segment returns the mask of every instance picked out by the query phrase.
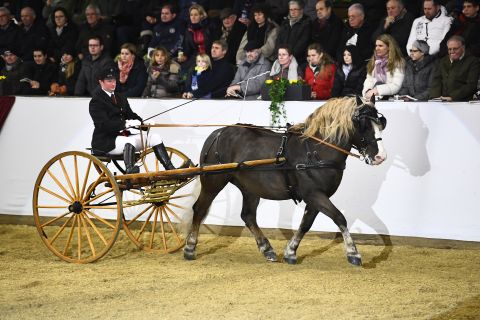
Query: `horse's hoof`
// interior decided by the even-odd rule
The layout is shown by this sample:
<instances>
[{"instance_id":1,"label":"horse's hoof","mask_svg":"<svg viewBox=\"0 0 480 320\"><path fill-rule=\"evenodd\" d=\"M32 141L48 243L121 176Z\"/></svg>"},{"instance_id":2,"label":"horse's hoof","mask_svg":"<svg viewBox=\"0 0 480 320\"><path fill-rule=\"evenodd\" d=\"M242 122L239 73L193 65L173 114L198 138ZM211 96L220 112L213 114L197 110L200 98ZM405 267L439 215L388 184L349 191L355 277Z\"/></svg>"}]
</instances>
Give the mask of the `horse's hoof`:
<instances>
[{"instance_id":1,"label":"horse's hoof","mask_svg":"<svg viewBox=\"0 0 480 320\"><path fill-rule=\"evenodd\" d=\"M196 256L195 251L188 250L184 250L184 259L187 260L196 260Z\"/></svg>"},{"instance_id":2,"label":"horse's hoof","mask_svg":"<svg viewBox=\"0 0 480 320\"><path fill-rule=\"evenodd\" d=\"M268 252L264 252L264 255L267 261L272 262L276 262L278 261L276 253L274 251L270 251Z\"/></svg>"},{"instance_id":3,"label":"horse's hoof","mask_svg":"<svg viewBox=\"0 0 480 320\"><path fill-rule=\"evenodd\" d=\"M362 262L360 257L352 256L347 256L347 258L348 262L352 264L353 265L357 266L361 266L362 264Z\"/></svg>"},{"instance_id":4,"label":"horse's hoof","mask_svg":"<svg viewBox=\"0 0 480 320\"><path fill-rule=\"evenodd\" d=\"M297 264L297 258L295 257L288 257L284 256L283 258L284 262L285 262L291 265Z\"/></svg>"}]
</instances>

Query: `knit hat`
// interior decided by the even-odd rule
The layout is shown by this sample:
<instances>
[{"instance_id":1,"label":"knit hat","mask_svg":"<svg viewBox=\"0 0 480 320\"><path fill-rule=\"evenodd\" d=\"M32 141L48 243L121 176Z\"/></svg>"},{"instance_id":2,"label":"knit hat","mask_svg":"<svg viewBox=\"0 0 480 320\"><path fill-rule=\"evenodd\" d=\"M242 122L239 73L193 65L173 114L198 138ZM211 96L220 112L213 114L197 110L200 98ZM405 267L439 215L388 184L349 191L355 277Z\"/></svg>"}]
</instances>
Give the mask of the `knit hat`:
<instances>
[{"instance_id":1,"label":"knit hat","mask_svg":"<svg viewBox=\"0 0 480 320\"><path fill-rule=\"evenodd\" d=\"M422 53L427 54L429 53L429 50L430 48L427 42L423 40L417 40L413 42L412 47L414 47L421 51Z\"/></svg>"},{"instance_id":2,"label":"knit hat","mask_svg":"<svg viewBox=\"0 0 480 320\"><path fill-rule=\"evenodd\" d=\"M9 47L4 49L2 53L2 55L5 55L12 54L18 57L22 56L21 55L19 51L13 46L11 46Z\"/></svg>"},{"instance_id":3,"label":"knit hat","mask_svg":"<svg viewBox=\"0 0 480 320\"><path fill-rule=\"evenodd\" d=\"M64 45L66 46L62 47L61 51L61 55L65 54L72 55L70 56L75 57L75 50L73 46L69 45Z\"/></svg>"}]
</instances>

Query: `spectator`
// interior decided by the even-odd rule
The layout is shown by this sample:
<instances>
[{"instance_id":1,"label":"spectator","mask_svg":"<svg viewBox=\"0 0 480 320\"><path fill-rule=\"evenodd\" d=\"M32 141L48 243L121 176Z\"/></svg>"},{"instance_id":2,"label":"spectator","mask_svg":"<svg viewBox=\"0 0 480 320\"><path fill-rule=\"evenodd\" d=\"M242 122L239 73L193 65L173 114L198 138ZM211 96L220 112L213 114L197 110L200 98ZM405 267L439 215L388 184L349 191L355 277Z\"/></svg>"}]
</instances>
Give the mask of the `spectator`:
<instances>
[{"instance_id":1,"label":"spectator","mask_svg":"<svg viewBox=\"0 0 480 320\"><path fill-rule=\"evenodd\" d=\"M312 89L311 96L312 99L321 100L328 100L331 96L331 91L333 87L335 73L336 67L334 62L327 52L323 50L321 46L317 43L309 45L307 53L307 64L304 70L304 79Z\"/></svg>"},{"instance_id":2,"label":"spectator","mask_svg":"<svg viewBox=\"0 0 480 320\"><path fill-rule=\"evenodd\" d=\"M467 101L472 98L477 89L477 85L480 72L480 64L478 59L465 50L465 44L464 39L460 36L454 35L447 42L448 56L443 57L439 62L438 68L436 68L430 92L429 97L435 99L440 99L443 101Z\"/></svg>"},{"instance_id":3,"label":"spectator","mask_svg":"<svg viewBox=\"0 0 480 320\"><path fill-rule=\"evenodd\" d=\"M152 38L148 45L149 51L157 47L162 47L168 50L170 56L172 57L177 56L178 52L182 47L183 37L185 33L185 29L182 21L178 17L173 5L169 4L165 4L162 8L160 21L153 27L153 33Z\"/></svg>"},{"instance_id":4,"label":"spectator","mask_svg":"<svg viewBox=\"0 0 480 320\"><path fill-rule=\"evenodd\" d=\"M452 22L452 17L446 16L442 10L442 6L438 2L438 0L423 0L424 15L414 20L407 43L407 53L410 50L412 45L415 40L424 40L429 44L430 50L429 54L432 55L437 54L440 50L440 45L450 29Z\"/></svg>"},{"instance_id":5,"label":"spectator","mask_svg":"<svg viewBox=\"0 0 480 320\"><path fill-rule=\"evenodd\" d=\"M353 2L357 2L362 5L365 13L365 19L370 25L374 27L378 25L380 21L386 14L385 6L384 1L372 0L359 0Z\"/></svg>"},{"instance_id":6,"label":"spectator","mask_svg":"<svg viewBox=\"0 0 480 320\"><path fill-rule=\"evenodd\" d=\"M229 85L232 81L234 77L235 73L234 65L227 61L226 57L228 50L228 46L226 42L222 40L217 40L213 42L211 50L212 64L212 74L211 81L209 82L212 98L224 98L225 92Z\"/></svg>"},{"instance_id":7,"label":"spectator","mask_svg":"<svg viewBox=\"0 0 480 320\"><path fill-rule=\"evenodd\" d=\"M271 7L271 19L277 23L279 25L280 25L289 12L289 0L265 0L265 5L267 5L270 9Z\"/></svg>"},{"instance_id":8,"label":"spectator","mask_svg":"<svg viewBox=\"0 0 480 320\"><path fill-rule=\"evenodd\" d=\"M332 97L339 97L357 95L362 95L363 84L366 77L366 67L360 60L356 46L347 45L344 49L342 62L338 62L333 87L331 94Z\"/></svg>"},{"instance_id":9,"label":"spectator","mask_svg":"<svg viewBox=\"0 0 480 320\"><path fill-rule=\"evenodd\" d=\"M53 96L60 95L74 96L75 85L78 78L80 72L81 64L80 60L78 60L75 52L73 46L68 45L61 49L61 57L59 67L58 82L52 83L50 90L49 95Z\"/></svg>"},{"instance_id":10,"label":"spectator","mask_svg":"<svg viewBox=\"0 0 480 320\"><path fill-rule=\"evenodd\" d=\"M272 62L276 59L275 45L279 30L279 26L269 18L269 8L263 4L257 4L252 8L253 18L251 23L248 27L242 39L236 55L236 61L238 65L246 56L244 48L248 42L254 41L258 42L262 56Z\"/></svg>"},{"instance_id":11,"label":"spectator","mask_svg":"<svg viewBox=\"0 0 480 320\"><path fill-rule=\"evenodd\" d=\"M118 57L117 65L119 77L116 88L117 92L123 93L127 97L140 97L143 92L144 91L147 79L147 73L144 61L138 57L137 57L135 44L130 43L126 43L121 46L120 53Z\"/></svg>"},{"instance_id":12,"label":"spectator","mask_svg":"<svg viewBox=\"0 0 480 320\"><path fill-rule=\"evenodd\" d=\"M411 28L414 20L414 16L405 9L404 5L402 0L390 0L386 2L387 16L381 20L378 27L371 37L373 42L379 35L384 33L389 34L395 39L402 52L405 57L408 55L406 50L406 46Z\"/></svg>"},{"instance_id":13,"label":"spectator","mask_svg":"<svg viewBox=\"0 0 480 320\"><path fill-rule=\"evenodd\" d=\"M210 52L212 43L212 36L206 12L202 6L195 4L189 8L190 18L183 42L183 52L179 52L178 61L182 65L182 70L189 70L195 63L195 59L198 54Z\"/></svg>"},{"instance_id":14,"label":"spectator","mask_svg":"<svg viewBox=\"0 0 480 320\"><path fill-rule=\"evenodd\" d=\"M58 71L57 66L48 59L46 49L40 48L35 48L33 51L33 56L34 62L27 62L26 75L30 80L22 84L21 94L28 95L47 95L53 82L58 82Z\"/></svg>"},{"instance_id":15,"label":"spectator","mask_svg":"<svg viewBox=\"0 0 480 320\"><path fill-rule=\"evenodd\" d=\"M238 21L243 24L245 28L249 26L251 22L250 17L253 16L252 11L253 7L255 6L257 1L255 0L235 0L234 3L233 9L238 18Z\"/></svg>"},{"instance_id":16,"label":"spectator","mask_svg":"<svg viewBox=\"0 0 480 320\"><path fill-rule=\"evenodd\" d=\"M245 46L246 58L239 64L234 78L231 84L226 91L226 95L232 97L236 97L240 96L246 99L255 99L259 96L261 88L263 85L271 68L271 64L261 53L260 44L256 41L251 41Z\"/></svg>"},{"instance_id":17,"label":"spectator","mask_svg":"<svg viewBox=\"0 0 480 320\"><path fill-rule=\"evenodd\" d=\"M49 29L49 39L50 37L49 46L49 55L50 59L54 62L59 63L61 58L63 54L62 49L67 46L71 48L75 45L78 35L78 31L77 27L74 23L70 22L70 18L65 8L59 7L54 9L51 17L52 25Z\"/></svg>"},{"instance_id":18,"label":"spectator","mask_svg":"<svg viewBox=\"0 0 480 320\"><path fill-rule=\"evenodd\" d=\"M367 76L364 82L362 93L365 98L369 100L372 95L380 97L380 98L397 94L401 87L404 77L404 61L402 57L401 52L395 40L390 35L384 34L378 37L376 41L374 53L367 66Z\"/></svg>"},{"instance_id":19,"label":"spectator","mask_svg":"<svg viewBox=\"0 0 480 320\"><path fill-rule=\"evenodd\" d=\"M278 48L278 44L288 44L293 51L293 54L298 62L299 63L303 63L306 61L305 54L308 45L310 41L310 37L311 27L309 18L303 14L304 4L302 0L291 0L289 3L289 14L280 27L279 33L276 42Z\"/></svg>"},{"instance_id":20,"label":"spectator","mask_svg":"<svg viewBox=\"0 0 480 320\"><path fill-rule=\"evenodd\" d=\"M178 7L180 8L180 12L179 12L181 20L188 25L191 21L190 14L191 16L191 10L192 6L200 6L203 11L205 13L205 17L206 19L207 15L206 13L209 8L208 7L208 1L206 0L179 0L178 3ZM194 56L194 60L196 59Z\"/></svg>"},{"instance_id":21,"label":"spectator","mask_svg":"<svg viewBox=\"0 0 480 320\"><path fill-rule=\"evenodd\" d=\"M79 29L79 34L78 39L76 45L76 50L78 54L79 59L82 60L89 52L89 39L93 36L98 36L102 38L103 48L102 52L106 54L111 56L112 52L113 40L113 33L114 35L113 27L107 22L102 19L100 9L96 6L91 4L86 7L85 11L86 19L86 23L82 24ZM95 81L97 84L99 83Z\"/></svg>"},{"instance_id":22,"label":"spectator","mask_svg":"<svg viewBox=\"0 0 480 320\"><path fill-rule=\"evenodd\" d=\"M410 49L410 58L406 64L405 77L401 88L398 94L402 96L409 96L421 101L425 101L428 100L431 85L436 65L436 60L434 56L429 55L429 47L426 41L420 40L416 40L412 45L412 49ZM406 97L402 97L403 100L410 101L410 98Z\"/></svg>"},{"instance_id":23,"label":"spectator","mask_svg":"<svg viewBox=\"0 0 480 320\"><path fill-rule=\"evenodd\" d=\"M454 34L462 36L465 40L466 49L470 51L475 57L480 57L480 23L479 4L479 0L465 0L463 3L463 8L462 12L454 22Z\"/></svg>"},{"instance_id":24,"label":"spectator","mask_svg":"<svg viewBox=\"0 0 480 320\"><path fill-rule=\"evenodd\" d=\"M369 22L365 20L365 13L362 5L358 3L354 3L348 9L348 23L343 27L339 48L337 48L337 61L341 61L343 54L342 48L348 45L353 45L357 47L361 62L366 63L366 61L370 56L372 51L371 36L373 29Z\"/></svg>"},{"instance_id":25,"label":"spectator","mask_svg":"<svg viewBox=\"0 0 480 320\"><path fill-rule=\"evenodd\" d=\"M320 44L331 57L336 57L339 45L340 39L339 35L342 35L343 26L342 22L335 14L332 10L333 5L331 0L320 0L315 4L316 16L312 23L312 42Z\"/></svg>"},{"instance_id":26,"label":"spectator","mask_svg":"<svg viewBox=\"0 0 480 320\"><path fill-rule=\"evenodd\" d=\"M20 80L25 77L26 72L25 65L19 56L19 52L13 47L3 50L2 57L5 65L0 71L0 76L4 76L6 78L0 81L0 96L13 95L21 94L20 93L21 84Z\"/></svg>"},{"instance_id":27,"label":"spectator","mask_svg":"<svg viewBox=\"0 0 480 320\"><path fill-rule=\"evenodd\" d=\"M212 67L210 57L206 54L199 54L196 58L196 65L189 76L186 82L186 91L182 94L182 98L186 99L197 98L202 98L211 99L211 92L209 89L209 82L211 79Z\"/></svg>"},{"instance_id":28,"label":"spectator","mask_svg":"<svg viewBox=\"0 0 480 320\"><path fill-rule=\"evenodd\" d=\"M304 14L312 21L313 21L317 19L317 13L316 4L321 0L307 0L305 1Z\"/></svg>"},{"instance_id":29,"label":"spectator","mask_svg":"<svg viewBox=\"0 0 480 320\"><path fill-rule=\"evenodd\" d=\"M101 11L106 17L110 19L114 27L114 35L115 43L114 52L118 52L119 48L125 43L137 43L139 34L144 16L144 8L148 6L149 1L141 0L115 0L107 1L97 1ZM108 4L111 6L102 7L102 4Z\"/></svg>"},{"instance_id":30,"label":"spectator","mask_svg":"<svg viewBox=\"0 0 480 320\"><path fill-rule=\"evenodd\" d=\"M170 97L179 91L179 77L180 65L171 59L171 57L167 49L162 47L160 47L152 50L152 58L147 72L148 74L148 78L147 83L143 92L142 97L150 97L157 98Z\"/></svg>"},{"instance_id":31,"label":"spectator","mask_svg":"<svg viewBox=\"0 0 480 320\"><path fill-rule=\"evenodd\" d=\"M242 23L238 21L237 16L231 8L225 8L220 11L220 16L221 24L215 30L213 37L213 39L218 40L223 40L227 42L228 48L227 56L226 57L227 61L234 65L236 64L236 54L243 36L244 36L246 30L246 26Z\"/></svg>"},{"instance_id":32,"label":"spectator","mask_svg":"<svg viewBox=\"0 0 480 320\"><path fill-rule=\"evenodd\" d=\"M269 77L272 79L277 80L282 78L289 80L298 80L299 77L298 72L298 63L293 55L291 50L288 45L280 45L278 49L278 57L273 64L271 70Z\"/></svg>"},{"instance_id":33,"label":"spectator","mask_svg":"<svg viewBox=\"0 0 480 320\"><path fill-rule=\"evenodd\" d=\"M5 7L0 7L0 52L3 52L8 49L12 49L13 46L17 46L20 42L21 36L21 32L20 28L13 22L11 14L9 10ZM17 50L15 50L16 54L22 54ZM18 59L21 56L15 55ZM11 52L11 50L7 50Z\"/></svg>"},{"instance_id":34,"label":"spectator","mask_svg":"<svg viewBox=\"0 0 480 320\"><path fill-rule=\"evenodd\" d=\"M89 54L82 60L82 67L75 86L75 90L74 94L77 96L91 95L94 89L98 86L97 75L98 70L103 70L113 65L113 61L108 55L103 53L103 43L101 38L97 36L93 36L88 41Z\"/></svg>"},{"instance_id":35,"label":"spectator","mask_svg":"<svg viewBox=\"0 0 480 320\"><path fill-rule=\"evenodd\" d=\"M23 61L33 61L33 49L38 47L43 48L47 48L48 44L48 30L43 22L36 19L36 15L34 10L30 7L26 7L21 9L21 19L22 23L20 24L21 30L21 34L20 49L22 56Z\"/></svg>"}]
</instances>

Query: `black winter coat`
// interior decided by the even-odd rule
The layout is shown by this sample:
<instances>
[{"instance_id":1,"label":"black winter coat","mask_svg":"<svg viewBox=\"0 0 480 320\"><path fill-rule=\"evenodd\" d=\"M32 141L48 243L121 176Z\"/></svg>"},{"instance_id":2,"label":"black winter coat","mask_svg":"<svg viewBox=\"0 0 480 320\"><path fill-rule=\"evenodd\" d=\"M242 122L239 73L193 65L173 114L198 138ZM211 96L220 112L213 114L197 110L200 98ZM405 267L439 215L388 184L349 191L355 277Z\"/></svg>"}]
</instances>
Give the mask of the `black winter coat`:
<instances>
[{"instance_id":1,"label":"black winter coat","mask_svg":"<svg viewBox=\"0 0 480 320\"><path fill-rule=\"evenodd\" d=\"M342 68L341 64L337 66L335 75L334 84L331 93L331 97L342 97L352 95L362 95L363 84L366 77L366 70L365 66L361 65L352 69L348 75L347 79L345 79L345 75Z\"/></svg>"},{"instance_id":2,"label":"black winter coat","mask_svg":"<svg viewBox=\"0 0 480 320\"><path fill-rule=\"evenodd\" d=\"M44 65L39 65L34 62L26 62L26 75L29 79L34 80L39 82L40 86L39 88L33 89L29 83L22 83L21 94L28 95L47 95L50 88L51 84L58 81L58 68L55 64L48 61Z\"/></svg>"},{"instance_id":3,"label":"black winter coat","mask_svg":"<svg viewBox=\"0 0 480 320\"><path fill-rule=\"evenodd\" d=\"M247 27L237 19L234 24L231 31L230 31L226 40L228 47L226 55L226 59L231 63L235 65L236 63L236 55L242 39L247 29ZM213 37L213 40L219 40L222 35L222 28L223 24L221 22L215 29Z\"/></svg>"},{"instance_id":4,"label":"black winter coat","mask_svg":"<svg viewBox=\"0 0 480 320\"><path fill-rule=\"evenodd\" d=\"M310 43L311 33L311 27L310 20L305 14L300 20L291 27L289 19L285 19L281 25L276 42L276 47L282 44L288 44L291 49L293 50L293 54L297 61L299 65L306 62L307 47Z\"/></svg>"},{"instance_id":5,"label":"black winter coat","mask_svg":"<svg viewBox=\"0 0 480 320\"><path fill-rule=\"evenodd\" d=\"M406 64L405 75L403 83L398 95L408 95L422 101L428 100L429 96L429 92L432 82L437 61L434 56L426 55L421 61L415 62L413 60L409 59Z\"/></svg>"},{"instance_id":6,"label":"black winter coat","mask_svg":"<svg viewBox=\"0 0 480 320\"><path fill-rule=\"evenodd\" d=\"M125 121L128 119L137 119L142 121L141 117L132 111L127 99L123 94L115 93L117 104L114 104L109 96L99 86L94 91L89 106L89 112L94 124L95 128L93 133L91 145L94 153L99 154L109 152L115 148L115 140L121 130L125 129Z\"/></svg>"},{"instance_id":7,"label":"black winter coat","mask_svg":"<svg viewBox=\"0 0 480 320\"><path fill-rule=\"evenodd\" d=\"M337 50L339 46L340 38L343 28L343 24L341 20L332 12L332 13L326 22L325 25L321 26L318 19L315 19L312 23L312 42L320 44L324 49L332 58L336 57Z\"/></svg>"},{"instance_id":8,"label":"black winter coat","mask_svg":"<svg viewBox=\"0 0 480 320\"><path fill-rule=\"evenodd\" d=\"M351 28L348 24L344 27L342 33L340 43L337 52L337 61L343 61L343 49L350 38L357 34L357 39L356 46L359 54L360 62L366 65L368 60L372 55L374 50L374 46L371 40L371 36L373 31L374 31L367 21L359 28L355 29Z\"/></svg>"},{"instance_id":9,"label":"black winter coat","mask_svg":"<svg viewBox=\"0 0 480 320\"><path fill-rule=\"evenodd\" d=\"M388 34L392 36L396 41L405 58L409 56L406 50L406 47L411 29L413 22L415 18L411 13L407 12L396 20L386 29L384 27L385 22L385 18L381 20L378 27L372 35L371 39L373 44L375 43L377 37L382 34Z\"/></svg>"},{"instance_id":10,"label":"black winter coat","mask_svg":"<svg viewBox=\"0 0 480 320\"><path fill-rule=\"evenodd\" d=\"M70 23L64 27L60 35L57 34L56 27L50 27L49 30L49 53L48 51L49 56L54 58L56 63L60 63L60 61L62 54L62 49L66 46L73 49L75 46L78 36L78 31L77 27L74 23Z\"/></svg>"}]
</instances>

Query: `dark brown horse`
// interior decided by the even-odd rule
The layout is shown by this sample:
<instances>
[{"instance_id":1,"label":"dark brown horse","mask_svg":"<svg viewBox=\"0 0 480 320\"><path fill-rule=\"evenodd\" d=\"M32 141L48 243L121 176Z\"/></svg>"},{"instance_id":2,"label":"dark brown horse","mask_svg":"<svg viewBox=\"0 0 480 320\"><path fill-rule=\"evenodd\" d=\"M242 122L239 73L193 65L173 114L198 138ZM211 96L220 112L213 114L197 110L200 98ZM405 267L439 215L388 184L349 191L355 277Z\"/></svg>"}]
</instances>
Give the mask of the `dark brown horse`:
<instances>
[{"instance_id":1,"label":"dark brown horse","mask_svg":"<svg viewBox=\"0 0 480 320\"><path fill-rule=\"evenodd\" d=\"M232 172L201 176L201 191L199 197L193 207L193 221L184 249L184 258L190 260L195 259L195 252L200 224L204 219L212 202L219 192L230 182L239 188L243 196L243 203L241 217L255 237L259 249L268 261L276 261L278 256L257 224L256 213L260 198L273 200L300 199L306 203L304 215L299 228L285 248L283 258L288 263L293 264L297 262L296 251L305 233L309 231L317 215L320 211L332 219L339 228L343 236L348 261L355 265L361 265L361 257L348 230L346 218L332 203L329 198L335 193L342 179L347 154L307 137L312 136L322 139L347 151L354 147L359 150L368 164L375 165L382 163L386 158L380 135L386 124L385 118L377 112L373 100L365 104L360 98L343 98L330 100L316 110L303 123L290 127L288 135L274 132L260 128L227 127L216 130L207 139L203 147L200 161L202 165L209 164L235 162L275 157L280 146L284 146L285 163L274 168L257 168L258 170L239 170ZM282 139L287 141L282 145Z\"/></svg>"}]
</instances>

